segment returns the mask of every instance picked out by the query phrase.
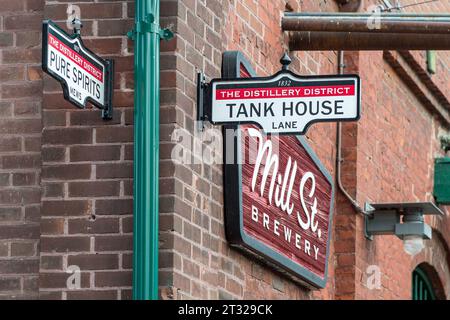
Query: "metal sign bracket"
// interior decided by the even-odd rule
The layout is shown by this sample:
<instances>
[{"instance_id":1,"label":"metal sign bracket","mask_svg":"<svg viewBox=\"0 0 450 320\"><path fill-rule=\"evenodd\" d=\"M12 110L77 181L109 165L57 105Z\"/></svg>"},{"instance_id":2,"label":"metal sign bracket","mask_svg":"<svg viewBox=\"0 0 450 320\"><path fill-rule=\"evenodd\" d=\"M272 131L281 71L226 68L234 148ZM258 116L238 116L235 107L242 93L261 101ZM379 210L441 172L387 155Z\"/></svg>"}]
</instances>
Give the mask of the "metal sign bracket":
<instances>
[{"instance_id":1,"label":"metal sign bracket","mask_svg":"<svg viewBox=\"0 0 450 320\"><path fill-rule=\"evenodd\" d=\"M113 86L114 76L114 60L112 59L105 59L106 65L107 63L106 81L108 81L109 88L110 88L106 93L106 98L105 96L106 102L104 108L100 110L102 110L102 119L107 120L112 120L113 116L113 96L114 90Z\"/></svg>"},{"instance_id":2,"label":"metal sign bracket","mask_svg":"<svg viewBox=\"0 0 450 320\"><path fill-rule=\"evenodd\" d=\"M197 73L197 127L198 131L202 132L205 127L203 123L209 119L209 108L210 104L208 102L208 91L210 86L206 81L205 75L203 72Z\"/></svg>"}]
</instances>

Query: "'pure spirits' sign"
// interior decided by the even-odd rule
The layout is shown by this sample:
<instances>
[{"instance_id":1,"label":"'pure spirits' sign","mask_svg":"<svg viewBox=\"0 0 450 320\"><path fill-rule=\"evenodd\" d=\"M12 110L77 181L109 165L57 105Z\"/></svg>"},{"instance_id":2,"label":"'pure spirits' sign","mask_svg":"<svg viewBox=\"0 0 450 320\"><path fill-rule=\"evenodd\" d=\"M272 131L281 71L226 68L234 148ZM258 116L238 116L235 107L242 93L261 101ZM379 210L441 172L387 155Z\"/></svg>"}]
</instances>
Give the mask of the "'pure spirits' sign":
<instances>
[{"instance_id":1,"label":"'pure spirits' sign","mask_svg":"<svg viewBox=\"0 0 450 320\"><path fill-rule=\"evenodd\" d=\"M43 44L42 67L44 71L60 82L63 88L64 98L80 108L85 108L88 101L104 111L104 117L111 117L112 105L111 107L113 75L113 64L112 60L105 60L96 55L84 46L79 34L68 35L68 34L51 21L44 21L43 26Z\"/></svg>"}]
</instances>

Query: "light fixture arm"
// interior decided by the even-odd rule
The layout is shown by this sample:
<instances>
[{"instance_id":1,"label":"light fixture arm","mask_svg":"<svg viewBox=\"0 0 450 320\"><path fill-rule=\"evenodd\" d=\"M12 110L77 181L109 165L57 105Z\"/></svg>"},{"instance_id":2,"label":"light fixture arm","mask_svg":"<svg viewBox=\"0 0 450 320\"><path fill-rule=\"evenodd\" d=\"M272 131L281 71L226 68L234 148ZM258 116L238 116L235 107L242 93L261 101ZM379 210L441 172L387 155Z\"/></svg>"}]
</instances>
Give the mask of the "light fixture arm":
<instances>
[{"instance_id":1,"label":"light fixture arm","mask_svg":"<svg viewBox=\"0 0 450 320\"><path fill-rule=\"evenodd\" d=\"M395 235L403 240L406 236L415 236L424 239L431 239L431 227L424 222L424 214L443 215L442 211L432 203L428 202L422 203L398 203L376 204L366 204L365 209L369 214L365 219L365 234L368 239L372 240L374 235Z\"/></svg>"}]
</instances>

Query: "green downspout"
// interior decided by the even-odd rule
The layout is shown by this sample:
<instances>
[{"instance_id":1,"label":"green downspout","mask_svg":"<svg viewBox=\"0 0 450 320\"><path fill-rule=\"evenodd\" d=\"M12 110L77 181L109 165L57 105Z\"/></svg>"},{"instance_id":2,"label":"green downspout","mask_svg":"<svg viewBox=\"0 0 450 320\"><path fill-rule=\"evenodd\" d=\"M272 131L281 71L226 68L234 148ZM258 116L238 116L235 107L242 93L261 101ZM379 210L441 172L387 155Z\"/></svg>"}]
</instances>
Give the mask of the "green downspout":
<instances>
[{"instance_id":1,"label":"green downspout","mask_svg":"<svg viewBox=\"0 0 450 320\"><path fill-rule=\"evenodd\" d=\"M159 0L135 0L135 29L127 34L135 40L134 63L135 81L134 104L134 196L133 271L133 300L158 300L158 255L159 175L159 74L160 38L168 39L172 35L170 31L159 29Z\"/></svg>"}]
</instances>

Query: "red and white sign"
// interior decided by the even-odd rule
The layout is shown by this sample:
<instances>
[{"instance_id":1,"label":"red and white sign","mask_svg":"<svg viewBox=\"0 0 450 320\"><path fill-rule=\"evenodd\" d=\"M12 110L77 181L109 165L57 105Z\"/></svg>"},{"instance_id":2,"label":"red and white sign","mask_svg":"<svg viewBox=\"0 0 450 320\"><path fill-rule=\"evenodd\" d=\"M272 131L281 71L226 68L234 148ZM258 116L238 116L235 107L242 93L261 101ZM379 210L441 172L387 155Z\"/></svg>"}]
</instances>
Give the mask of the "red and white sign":
<instances>
[{"instance_id":1,"label":"red and white sign","mask_svg":"<svg viewBox=\"0 0 450 320\"><path fill-rule=\"evenodd\" d=\"M238 129L239 135L236 150L239 156L239 165L226 168L226 191L227 225L229 240L262 256L295 276L316 287L324 287L326 282L328 249L328 243L330 236L333 193L333 186L331 177L303 139L295 136L266 136L254 125L243 125ZM235 239L230 233L234 235L239 234ZM238 203L238 208L232 203Z\"/></svg>"},{"instance_id":2,"label":"red and white sign","mask_svg":"<svg viewBox=\"0 0 450 320\"><path fill-rule=\"evenodd\" d=\"M99 57L83 46L80 35L70 35L68 34L51 21L44 21L42 66L43 70L59 81L60 81L63 87L64 97L80 108L84 108L89 101L101 108L106 109L111 103L110 93L112 89L112 70L107 61Z\"/></svg>"},{"instance_id":3,"label":"red and white sign","mask_svg":"<svg viewBox=\"0 0 450 320\"><path fill-rule=\"evenodd\" d=\"M237 79L233 80L216 79L211 82L211 121L216 124L225 123L256 123L267 133L275 133L304 134L310 124L315 122L334 121L353 121L358 119L360 114L360 81L358 75L300 77L288 71L281 71L272 77L266 78Z\"/></svg>"}]
</instances>

